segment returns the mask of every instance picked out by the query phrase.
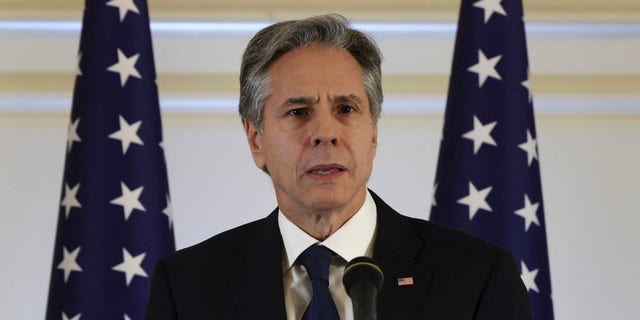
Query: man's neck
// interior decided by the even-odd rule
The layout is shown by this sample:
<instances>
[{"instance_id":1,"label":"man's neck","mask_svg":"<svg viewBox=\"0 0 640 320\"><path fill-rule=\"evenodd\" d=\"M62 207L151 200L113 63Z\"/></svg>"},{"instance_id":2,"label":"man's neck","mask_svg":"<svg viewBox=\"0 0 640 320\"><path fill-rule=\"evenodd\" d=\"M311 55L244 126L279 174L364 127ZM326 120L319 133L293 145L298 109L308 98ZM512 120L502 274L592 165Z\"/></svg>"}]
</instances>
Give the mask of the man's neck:
<instances>
[{"instance_id":1,"label":"man's neck","mask_svg":"<svg viewBox=\"0 0 640 320\"><path fill-rule=\"evenodd\" d=\"M293 223L312 237L319 241L323 241L331 235L355 215L365 202L367 190L360 196L351 203L346 206L324 210L297 209L291 208L280 208L284 216Z\"/></svg>"}]
</instances>

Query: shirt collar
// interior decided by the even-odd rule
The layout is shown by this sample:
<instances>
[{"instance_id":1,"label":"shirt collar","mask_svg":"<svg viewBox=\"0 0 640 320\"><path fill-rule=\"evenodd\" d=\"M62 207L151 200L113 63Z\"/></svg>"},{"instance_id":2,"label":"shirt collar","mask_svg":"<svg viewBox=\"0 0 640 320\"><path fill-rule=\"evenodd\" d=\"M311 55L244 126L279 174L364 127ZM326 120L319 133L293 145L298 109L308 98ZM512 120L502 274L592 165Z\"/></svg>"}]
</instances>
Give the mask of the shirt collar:
<instances>
[{"instance_id":1,"label":"shirt collar","mask_svg":"<svg viewBox=\"0 0 640 320\"><path fill-rule=\"evenodd\" d=\"M361 208L341 227L324 241L320 243L333 251L348 262L354 258L360 256L371 256L373 249L373 242L376 225L377 213L375 202L367 190L365 201ZM280 210L278 216L278 222L285 249L283 264L283 272L286 272L293 265L297 258L305 249L314 244L319 242L290 221L289 221Z\"/></svg>"}]
</instances>

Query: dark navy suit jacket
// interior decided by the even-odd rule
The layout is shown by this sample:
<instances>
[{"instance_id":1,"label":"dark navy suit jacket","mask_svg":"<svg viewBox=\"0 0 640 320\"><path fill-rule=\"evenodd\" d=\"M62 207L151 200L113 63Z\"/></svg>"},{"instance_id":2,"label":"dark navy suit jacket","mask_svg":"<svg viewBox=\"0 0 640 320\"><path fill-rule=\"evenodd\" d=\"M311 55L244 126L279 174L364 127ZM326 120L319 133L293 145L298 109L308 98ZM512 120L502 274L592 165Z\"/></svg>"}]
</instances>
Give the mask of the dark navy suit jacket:
<instances>
[{"instance_id":1,"label":"dark navy suit jacket","mask_svg":"<svg viewBox=\"0 0 640 320\"><path fill-rule=\"evenodd\" d=\"M377 207L377 228L373 256L383 271L385 280L378 298L378 318L384 320L412 319L445 320L482 320L532 320L526 289L520 278L517 264L508 252L463 233L445 228L430 222L400 215L371 192ZM217 235L199 244L176 252L163 259L157 264L152 280L150 297L144 319L162 320L169 319L191 320L214 319L286 319L282 275L282 240L278 226L276 209L267 217ZM399 286L397 279L413 277L413 285Z\"/></svg>"}]
</instances>

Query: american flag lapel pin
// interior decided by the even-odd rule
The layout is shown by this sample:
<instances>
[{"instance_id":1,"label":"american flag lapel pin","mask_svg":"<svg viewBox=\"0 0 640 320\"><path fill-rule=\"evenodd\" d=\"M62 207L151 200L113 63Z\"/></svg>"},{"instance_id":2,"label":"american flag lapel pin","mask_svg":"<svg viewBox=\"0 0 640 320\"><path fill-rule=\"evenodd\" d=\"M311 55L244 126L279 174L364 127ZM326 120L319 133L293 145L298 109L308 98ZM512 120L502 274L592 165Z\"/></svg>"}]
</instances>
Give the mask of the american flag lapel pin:
<instances>
[{"instance_id":1,"label":"american flag lapel pin","mask_svg":"<svg viewBox=\"0 0 640 320\"><path fill-rule=\"evenodd\" d=\"M397 279L397 285L400 286L407 286L412 285L414 284L414 280L413 277L402 277Z\"/></svg>"}]
</instances>

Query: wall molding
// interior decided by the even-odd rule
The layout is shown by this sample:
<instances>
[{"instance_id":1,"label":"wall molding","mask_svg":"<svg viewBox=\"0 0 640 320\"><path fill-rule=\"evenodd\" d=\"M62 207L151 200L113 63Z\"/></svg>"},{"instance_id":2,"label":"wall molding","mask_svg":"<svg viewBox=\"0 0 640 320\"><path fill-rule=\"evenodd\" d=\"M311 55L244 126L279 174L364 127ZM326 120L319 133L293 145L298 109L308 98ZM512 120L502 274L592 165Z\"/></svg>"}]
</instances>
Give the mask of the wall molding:
<instances>
[{"instance_id":1,"label":"wall molding","mask_svg":"<svg viewBox=\"0 0 640 320\"><path fill-rule=\"evenodd\" d=\"M156 0L149 1L150 11L153 19L198 19L221 20L288 19L330 12L337 12L354 19L376 19L385 21L436 20L456 20L460 2L449 0L394 0L380 1L358 0L347 1L339 0L308 1L302 2L294 0L238 0L234 1L218 0ZM523 4L527 18L539 21L638 21L640 17L640 3L635 0L525 0ZM80 20L83 7L82 1L54 0L4 0L0 12L0 18L76 19Z\"/></svg>"},{"instance_id":2,"label":"wall molding","mask_svg":"<svg viewBox=\"0 0 640 320\"><path fill-rule=\"evenodd\" d=\"M640 116L640 94L592 94L576 95L554 94L539 94L534 96L534 107L538 115L592 115L596 116L617 115ZM163 113L171 115L182 114L206 114L229 115L237 113L237 94L223 93L184 93L160 92L160 103ZM37 93L0 93L0 117L19 114L67 114L71 111L72 99L71 93L51 92L39 92ZM383 111L384 115L440 115L444 113L446 102L446 94L402 94L386 93Z\"/></svg>"},{"instance_id":3,"label":"wall molding","mask_svg":"<svg viewBox=\"0 0 640 320\"><path fill-rule=\"evenodd\" d=\"M640 23L535 22L526 24L536 110L541 113L594 114L640 114L640 65L635 62L640 54ZM155 20L152 25L158 82L164 111L176 113L235 113L237 100L239 60L247 41L255 31L266 25L269 21L179 21ZM70 20L0 20L0 113L28 112L68 112L73 88L75 64L81 23ZM439 114L444 110L456 25L450 22L383 22L355 21L355 26L372 34L380 45L385 56L383 85L387 99L385 112L403 114Z\"/></svg>"}]
</instances>

